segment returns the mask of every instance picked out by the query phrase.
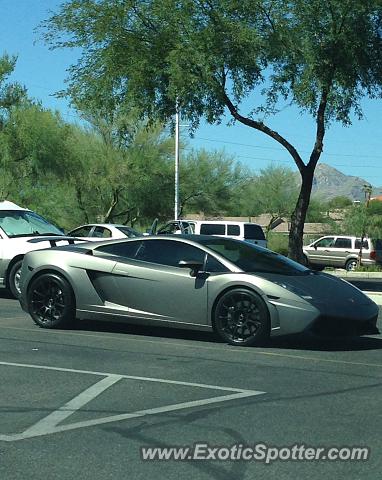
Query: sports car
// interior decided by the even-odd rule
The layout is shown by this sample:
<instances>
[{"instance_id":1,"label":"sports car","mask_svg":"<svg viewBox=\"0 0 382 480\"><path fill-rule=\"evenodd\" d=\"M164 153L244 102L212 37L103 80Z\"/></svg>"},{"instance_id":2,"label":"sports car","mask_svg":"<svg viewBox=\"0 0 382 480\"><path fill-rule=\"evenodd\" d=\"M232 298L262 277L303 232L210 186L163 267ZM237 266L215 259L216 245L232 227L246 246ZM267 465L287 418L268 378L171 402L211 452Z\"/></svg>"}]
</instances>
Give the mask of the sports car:
<instances>
[{"instance_id":1,"label":"sports car","mask_svg":"<svg viewBox=\"0 0 382 480\"><path fill-rule=\"evenodd\" d=\"M283 256L264 248L233 239L209 236L177 236L152 236L95 243L88 242L30 252L24 258L21 274L21 307L31 315L35 323L44 328L60 328L77 319L120 321L135 323L214 331L229 344L246 346L263 344L271 336L311 331L326 335L358 335L379 333L376 327L378 306L358 289L346 282L329 274L313 271Z\"/></svg>"}]
</instances>

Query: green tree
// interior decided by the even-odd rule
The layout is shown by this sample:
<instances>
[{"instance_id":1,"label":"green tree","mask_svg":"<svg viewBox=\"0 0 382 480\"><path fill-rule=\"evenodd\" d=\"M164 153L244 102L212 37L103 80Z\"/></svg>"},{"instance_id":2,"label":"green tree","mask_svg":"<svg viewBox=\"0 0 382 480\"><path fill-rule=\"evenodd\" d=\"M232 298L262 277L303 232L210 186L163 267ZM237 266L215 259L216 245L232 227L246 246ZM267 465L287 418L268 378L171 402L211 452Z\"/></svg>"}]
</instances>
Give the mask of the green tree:
<instances>
[{"instance_id":1,"label":"green tree","mask_svg":"<svg viewBox=\"0 0 382 480\"><path fill-rule=\"evenodd\" d=\"M68 133L68 128L59 115L44 109L39 105L32 104L29 100L25 100L20 105L12 107L8 113L8 117L0 134L0 138L2 155L0 161L3 173L0 180L1 195L5 198L13 198L17 201L24 203L34 196L48 171L63 172L67 152L66 145L66 140Z\"/></svg>"},{"instance_id":2,"label":"green tree","mask_svg":"<svg viewBox=\"0 0 382 480\"><path fill-rule=\"evenodd\" d=\"M302 243L303 227L309 203L315 167L322 153L325 133L330 121L337 121L349 126L352 112L362 116L360 102L365 95L374 98L381 95L382 64L381 57L381 38L382 6L380 0L309 0L239 0L149 0L140 2L113 0L68 0L45 23L45 39L52 47L80 47L84 53L77 65L72 66L67 93L78 102L89 103L113 110L119 104L132 105L143 116L165 120L174 114L176 100L180 102L183 117L195 128L202 116L210 123L219 123L227 108L234 120L270 137L284 147L294 160L301 176L301 188L291 220L289 251L291 257L302 260ZM288 102L313 117L316 125L311 152L305 161L286 136L271 127L270 117ZM247 112L244 106L247 97L253 107Z\"/></svg>"},{"instance_id":3,"label":"green tree","mask_svg":"<svg viewBox=\"0 0 382 480\"><path fill-rule=\"evenodd\" d=\"M239 163L235 162L233 158L229 157L223 152L210 152L203 150L197 151L193 151L186 156L182 160L180 180L180 191L181 195L180 202L180 215L184 217L187 213L203 212L205 214L219 216L226 215L230 215L236 207L236 200L239 196L243 186L247 183L250 172Z\"/></svg>"},{"instance_id":4,"label":"green tree","mask_svg":"<svg viewBox=\"0 0 382 480\"><path fill-rule=\"evenodd\" d=\"M16 82L10 82L9 77L13 72L16 64L17 58L4 53L0 58L0 131L4 128L10 109L26 97L26 91L21 85Z\"/></svg>"},{"instance_id":5,"label":"green tree","mask_svg":"<svg viewBox=\"0 0 382 480\"><path fill-rule=\"evenodd\" d=\"M348 197L344 196L340 195L342 196L338 196L334 197L327 202L328 208L329 210L338 209L343 209L352 206L353 204L352 200Z\"/></svg>"},{"instance_id":6,"label":"green tree","mask_svg":"<svg viewBox=\"0 0 382 480\"><path fill-rule=\"evenodd\" d=\"M251 180L246 186L240 194L243 198L244 206L242 203L243 213L249 216L253 216L262 213L267 213L271 215L266 231L268 233L274 224L283 217L290 217L293 211L298 195L298 183L294 172L289 168L272 165L261 170L259 175Z\"/></svg>"},{"instance_id":7,"label":"green tree","mask_svg":"<svg viewBox=\"0 0 382 480\"><path fill-rule=\"evenodd\" d=\"M72 126L67 148L69 152L65 161L66 178L73 187L84 222L99 221L108 222L129 223L133 225L136 221L146 222L156 216L167 217L170 211L170 198L173 163L170 159L174 143L163 133L163 129L159 124L149 126L139 122L130 133L128 142L122 142L121 137L116 133L115 124L110 124L98 118L92 128L88 129Z\"/></svg>"},{"instance_id":8,"label":"green tree","mask_svg":"<svg viewBox=\"0 0 382 480\"><path fill-rule=\"evenodd\" d=\"M349 234L361 237L366 235L366 236L374 238L382 238L382 202L376 201L371 201L368 207L367 204L356 205L347 210L346 214L342 223L342 229L343 233Z\"/></svg>"}]
</instances>

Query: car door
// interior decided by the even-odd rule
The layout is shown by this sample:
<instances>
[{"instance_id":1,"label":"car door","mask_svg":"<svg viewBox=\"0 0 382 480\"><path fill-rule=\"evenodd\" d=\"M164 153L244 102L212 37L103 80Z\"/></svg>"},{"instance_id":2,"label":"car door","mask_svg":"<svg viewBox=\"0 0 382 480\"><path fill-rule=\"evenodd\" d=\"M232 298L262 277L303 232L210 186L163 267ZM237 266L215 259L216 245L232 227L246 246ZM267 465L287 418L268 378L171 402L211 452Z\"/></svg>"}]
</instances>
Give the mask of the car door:
<instances>
[{"instance_id":1,"label":"car door","mask_svg":"<svg viewBox=\"0 0 382 480\"><path fill-rule=\"evenodd\" d=\"M331 264L332 266L343 267L345 266L347 258L351 254L352 246L352 239L349 237L337 237L334 243L332 248L331 246L331 253L332 259Z\"/></svg>"},{"instance_id":2,"label":"car door","mask_svg":"<svg viewBox=\"0 0 382 480\"><path fill-rule=\"evenodd\" d=\"M166 239L144 239L133 259L126 259L120 258L117 262L113 271L114 279L119 291L119 303L128 308L131 313L146 318L184 323L207 324L208 276L192 277L189 269L178 267L179 260L193 260L203 263L205 258L205 251L181 241Z\"/></svg>"},{"instance_id":3,"label":"car door","mask_svg":"<svg viewBox=\"0 0 382 480\"><path fill-rule=\"evenodd\" d=\"M332 265L331 251L331 247L333 246L335 238L333 237L323 237L313 244L307 251L308 255L309 263L319 265Z\"/></svg>"}]
</instances>

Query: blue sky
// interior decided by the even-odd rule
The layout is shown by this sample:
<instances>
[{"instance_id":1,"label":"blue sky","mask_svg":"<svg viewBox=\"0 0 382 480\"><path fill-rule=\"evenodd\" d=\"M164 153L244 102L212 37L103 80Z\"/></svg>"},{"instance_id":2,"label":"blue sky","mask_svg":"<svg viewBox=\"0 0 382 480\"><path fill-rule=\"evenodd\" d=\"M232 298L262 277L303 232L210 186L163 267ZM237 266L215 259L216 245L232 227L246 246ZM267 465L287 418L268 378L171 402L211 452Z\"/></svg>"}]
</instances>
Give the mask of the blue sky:
<instances>
[{"instance_id":1,"label":"blue sky","mask_svg":"<svg viewBox=\"0 0 382 480\"><path fill-rule=\"evenodd\" d=\"M41 100L45 107L59 110L67 122L76 122L76 114L65 100L55 98L54 94L65 87L66 70L76 59L76 53L68 50L50 51L42 42L34 30L38 24L49 16L49 10L53 11L63 2L56 0L0 0L0 52L19 55L13 79L25 85L31 97ZM328 164L349 175L360 176L375 186L382 186L382 100L376 101L365 100L363 105L365 118L361 122L355 119L351 127L345 128L339 125L332 125L326 135L324 151L320 161ZM257 171L271 164L294 167L293 161L281 146L261 133L242 125L226 126L224 120L221 125L202 125L196 133L194 139L188 140L190 146L210 150L223 149L229 154L234 155L236 159ZM270 121L270 126L288 139L297 148L305 160L308 156L314 142L314 122L307 116L302 116L294 109L286 109ZM186 137L187 129L183 126L182 136Z\"/></svg>"}]
</instances>

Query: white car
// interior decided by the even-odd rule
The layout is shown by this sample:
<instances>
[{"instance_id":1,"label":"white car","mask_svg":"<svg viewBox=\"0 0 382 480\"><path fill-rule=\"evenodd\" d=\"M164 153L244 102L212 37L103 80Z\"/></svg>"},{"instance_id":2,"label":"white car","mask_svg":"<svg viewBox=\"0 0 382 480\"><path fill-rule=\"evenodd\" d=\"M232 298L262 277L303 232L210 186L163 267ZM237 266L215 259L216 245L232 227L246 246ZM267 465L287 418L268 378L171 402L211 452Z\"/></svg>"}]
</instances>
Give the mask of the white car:
<instances>
[{"instance_id":1,"label":"white car","mask_svg":"<svg viewBox=\"0 0 382 480\"><path fill-rule=\"evenodd\" d=\"M0 204L0 287L8 288L14 297L19 297L20 291L19 285L21 266L24 255L29 251L47 248L55 244L67 244L69 240L65 237L63 232L58 228L36 213L28 209L23 208L9 201L2 201ZM61 237L60 242L57 237ZM73 243L72 238L69 243Z\"/></svg>"},{"instance_id":2,"label":"white car","mask_svg":"<svg viewBox=\"0 0 382 480\"><path fill-rule=\"evenodd\" d=\"M122 224L110 224L106 223L104 224L89 224L83 225L72 230L67 233L67 235L82 239L91 241L108 239L109 238L115 239L120 238L129 238L138 237L142 236L142 234L130 227Z\"/></svg>"}]
</instances>

